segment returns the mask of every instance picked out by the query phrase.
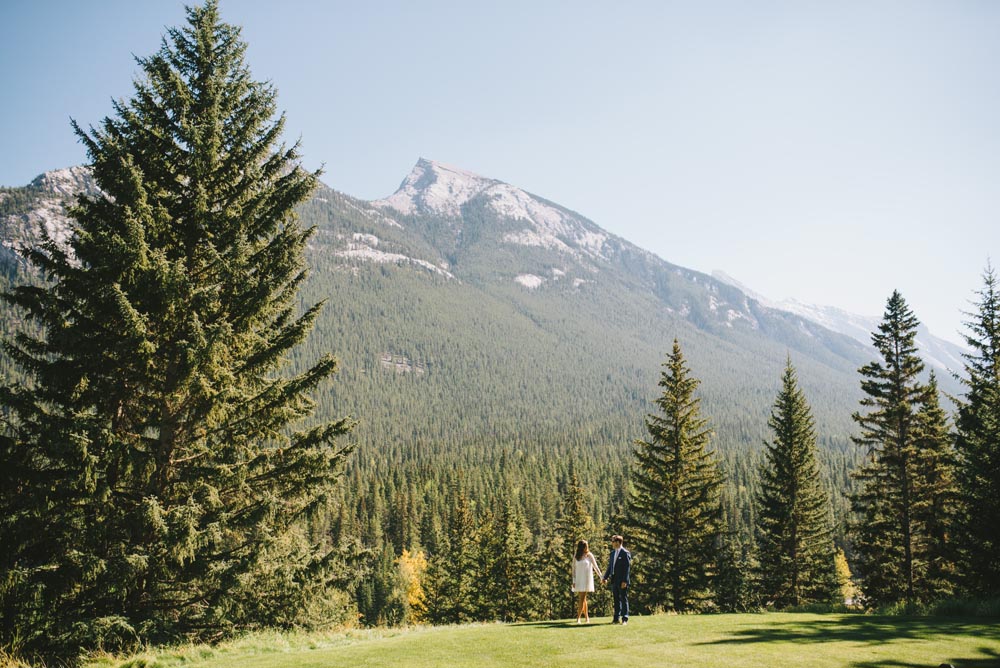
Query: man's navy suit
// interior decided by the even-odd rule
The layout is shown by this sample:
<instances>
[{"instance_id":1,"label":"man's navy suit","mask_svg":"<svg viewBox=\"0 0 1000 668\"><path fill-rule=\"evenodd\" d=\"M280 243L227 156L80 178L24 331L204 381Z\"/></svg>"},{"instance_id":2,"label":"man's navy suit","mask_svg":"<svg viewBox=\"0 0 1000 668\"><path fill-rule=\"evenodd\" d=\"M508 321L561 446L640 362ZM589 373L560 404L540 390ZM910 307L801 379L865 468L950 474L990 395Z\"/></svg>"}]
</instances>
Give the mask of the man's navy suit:
<instances>
[{"instance_id":1,"label":"man's navy suit","mask_svg":"<svg viewBox=\"0 0 1000 668\"><path fill-rule=\"evenodd\" d=\"M603 577L612 589L614 606L613 611L613 622L627 621L629 616L628 589L630 582L630 576L631 554L622 546L617 551L617 559L615 549L611 550L607 570Z\"/></svg>"}]
</instances>

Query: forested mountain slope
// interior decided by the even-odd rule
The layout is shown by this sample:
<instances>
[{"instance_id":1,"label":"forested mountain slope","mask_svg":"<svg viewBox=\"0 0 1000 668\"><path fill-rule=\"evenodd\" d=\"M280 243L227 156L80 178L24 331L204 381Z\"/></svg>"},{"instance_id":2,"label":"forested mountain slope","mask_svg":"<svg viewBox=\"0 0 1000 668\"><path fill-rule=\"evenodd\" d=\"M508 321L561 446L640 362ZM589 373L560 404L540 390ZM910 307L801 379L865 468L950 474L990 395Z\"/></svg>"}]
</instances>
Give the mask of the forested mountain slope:
<instances>
[{"instance_id":1,"label":"forested mountain slope","mask_svg":"<svg viewBox=\"0 0 1000 668\"><path fill-rule=\"evenodd\" d=\"M849 437L860 391L856 370L871 357L866 346L802 317L764 306L737 288L709 276L671 264L607 232L580 215L507 184L421 159L394 195L377 202L365 202L323 187L299 211L304 224L317 227L307 252L312 271L302 295L303 303L327 302L311 338L297 352L303 364L330 350L342 361L337 380L320 394L318 420L347 413L358 417L356 470L406 476L405 471L469 471L467 485L490 485L480 471L516 465L540 478L558 477L571 460L587 485L607 491L622 481L633 439L642 435L662 362L676 336L694 373L702 382L703 409L717 432L713 442L731 472L743 480L765 435L766 423L789 354L817 419L817 429L830 476L842 484L854 454ZM66 233L61 211L72 191L92 187L85 170L74 168L44 175L27 187L0 190L1 263L4 282L30 280L12 249L35 242L41 224L55 237ZM2 321L7 333L18 315L4 310Z\"/></svg>"},{"instance_id":2,"label":"forested mountain slope","mask_svg":"<svg viewBox=\"0 0 1000 668\"><path fill-rule=\"evenodd\" d=\"M740 449L757 444L786 359L790 353L816 408L822 434L843 443L857 395L856 370L870 355L864 346L800 317L763 306L735 288L703 274L672 265L603 230L577 214L510 186L422 160L394 196L372 205L323 189L301 212L304 221L319 228L311 249L313 274L305 300L330 300L310 345L340 354L344 365L336 398L365 421L358 437L406 447L416 441L577 441L591 448L620 447L638 433L666 351L677 336L702 384L707 413L713 417L720 449Z\"/></svg>"}]
</instances>

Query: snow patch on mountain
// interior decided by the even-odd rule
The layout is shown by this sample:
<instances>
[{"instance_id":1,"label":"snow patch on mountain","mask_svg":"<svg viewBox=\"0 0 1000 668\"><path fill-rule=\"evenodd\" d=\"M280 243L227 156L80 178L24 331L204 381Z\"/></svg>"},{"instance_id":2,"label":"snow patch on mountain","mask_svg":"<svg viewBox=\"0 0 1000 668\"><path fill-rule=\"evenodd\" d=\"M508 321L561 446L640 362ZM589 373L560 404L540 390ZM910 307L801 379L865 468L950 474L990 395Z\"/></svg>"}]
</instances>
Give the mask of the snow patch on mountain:
<instances>
[{"instance_id":1,"label":"snow patch on mountain","mask_svg":"<svg viewBox=\"0 0 1000 668\"><path fill-rule=\"evenodd\" d=\"M378 249L380 241L375 235L360 233L353 233L351 239L343 249L334 252L335 256L351 260L365 262L372 262L382 264L410 264L419 266L433 272L451 279L456 278L451 273L428 261L397 253L386 252Z\"/></svg>"},{"instance_id":2,"label":"snow patch on mountain","mask_svg":"<svg viewBox=\"0 0 1000 668\"><path fill-rule=\"evenodd\" d=\"M352 237L354 241L363 243L368 245L372 247L377 247L379 243L379 239L375 236L370 234L358 233L354 233Z\"/></svg>"},{"instance_id":3,"label":"snow patch on mountain","mask_svg":"<svg viewBox=\"0 0 1000 668\"><path fill-rule=\"evenodd\" d=\"M779 302L777 308L793 313L832 330L846 335L869 346L873 345L871 337L873 332L877 331L881 321L880 317L853 314L835 307L806 304L796 300L789 299ZM919 324L915 344L921 357L927 365L948 373L960 371L965 366L962 355L965 351L962 347L933 335L924 325Z\"/></svg>"},{"instance_id":4,"label":"snow patch on mountain","mask_svg":"<svg viewBox=\"0 0 1000 668\"><path fill-rule=\"evenodd\" d=\"M523 231L505 234L502 241L518 245L539 247L571 254L573 249L559 239L551 235L543 235L531 230L521 230Z\"/></svg>"},{"instance_id":5,"label":"snow patch on mountain","mask_svg":"<svg viewBox=\"0 0 1000 668\"><path fill-rule=\"evenodd\" d=\"M404 264L414 264L451 279L455 279L453 275L430 262L396 253L389 253L365 246L357 246L335 252L335 255L348 259L379 263Z\"/></svg>"},{"instance_id":6,"label":"snow patch on mountain","mask_svg":"<svg viewBox=\"0 0 1000 668\"><path fill-rule=\"evenodd\" d=\"M516 276L514 280L529 290L536 290L543 284L544 280L543 278L533 274L521 274Z\"/></svg>"},{"instance_id":7,"label":"snow patch on mountain","mask_svg":"<svg viewBox=\"0 0 1000 668\"><path fill-rule=\"evenodd\" d=\"M755 330L759 329L759 322L744 311L740 311L733 309L727 309L726 314L726 322L727 326L732 327L734 322L743 320L749 323L750 327Z\"/></svg>"},{"instance_id":8,"label":"snow patch on mountain","mask_svg":"<svg viewBox=\"0 0 1000 668\"><path fill-rule=\"evenodd\" d=\"M351 197L342 195L340 199L343 203L363 216L378 223L397 228L404 229L403 225L391 217L386 215L385 211L378 209L374 209L366 203L362 203ZM314 197L319 201L328 201L319 197Z\"/></svg>"}]
</instances>

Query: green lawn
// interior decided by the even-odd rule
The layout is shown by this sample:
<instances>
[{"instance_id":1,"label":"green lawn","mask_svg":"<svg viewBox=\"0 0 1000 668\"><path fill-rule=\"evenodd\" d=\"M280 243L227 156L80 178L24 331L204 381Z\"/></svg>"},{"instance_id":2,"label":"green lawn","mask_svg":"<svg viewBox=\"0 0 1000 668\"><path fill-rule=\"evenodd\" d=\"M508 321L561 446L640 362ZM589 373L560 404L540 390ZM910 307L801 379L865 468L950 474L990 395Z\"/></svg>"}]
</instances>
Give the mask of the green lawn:
<instances>
[{"instance_id":1,"label":"green lawn","mask_svg":"<svg viewBox=\"0 0 1000 668\"><path fill-rule=\"evenodd\" d=\"M517 666L600 667L614 663L639 668L659 666L675 668L806 667L815 668L936 667L945 662L960 668L1000 668L1000 620L887 617L840 614L769 613L765 614L632 617L628 626L612 626L607 618L596 619L589 625L561 622L477 625L399 630L345 632L320 636L260 636L217 648L193 647L144 655L126 663L103 661L91 663L89 668L101 666L227 668L438 667L504 668Z\"/></svg>"}]
</instances>

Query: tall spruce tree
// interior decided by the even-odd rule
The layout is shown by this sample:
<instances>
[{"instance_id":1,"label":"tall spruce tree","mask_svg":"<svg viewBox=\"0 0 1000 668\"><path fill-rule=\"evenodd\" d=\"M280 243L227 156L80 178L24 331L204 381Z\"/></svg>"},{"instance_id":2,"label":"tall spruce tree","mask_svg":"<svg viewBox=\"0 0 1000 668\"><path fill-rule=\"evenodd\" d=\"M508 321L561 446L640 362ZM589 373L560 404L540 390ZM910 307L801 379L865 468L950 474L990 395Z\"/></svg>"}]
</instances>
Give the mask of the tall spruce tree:
<instances>
[{"instance_id":1,"label":"tall spruce tree","mask_svg":"<svg viewBox=\"0 0 1000 668\"><path fill-rule=\"evenodd\" d=\"M510 622L528 619L531 614L531 580L534 552L531 548L531 537L516 499L511 495L507 495L496 512L488 511L480 524L477 568L480 578L476 593L476 618L485 621L499 621Z\"/></svg>"},{"instance_id":2,"label":"tall spruce tree","mask_svg":"<svg viewBox=\"0 0 1000 668\"><path fill-rule=\"evenodd\" d=\"M427 575L427 618L434 624L451 624L475 621L479 610L477 603L477 589L479 585L479 535L475 513L466 492L458 481L452 484L449 496L449 512L447 534L438 551L429 557Z\"/></svg>"},{"instance_id":3,"label":"tall spruce tree","mask_svg":"<svg viewBox=\"0 0 1000 668\"><path fill-rule=\"evenodd\" d=\"M647 415L646 424L650 439L636 441L631 476L634 492L629 499L627 519L636 557L636 600L650 609L661 608L682 612L701 609L713 600L713 581L722 531L721 474L713 452L708 449L711 434L707 421L700 415L700 400L694 395L699 381L691 376L682 354L679 342L675 339L659 383L664 392L655 402L661 413Z\"/></svg>"},{"instance_id":4,"label":"tall spruce tree","mask_svg":"<svg viewBox=\"0 0 1000 668\"><path fill-rule=\"evenodd\" d=\"M562 514L558 521L559 531L570 551L575 552L577 541L582 540L591 540L593 533L593 520L587 508L585 492L575 471L571 470L570 479L562 496Z\"/></svg>"},{"instance_id":5,"label":"tall spruce tree","mask_svg":"<svg viewBox=\"0 0 1000 668\"><path fill-rule=\"evenodd\" d=\"M898 290L889 298L883 320L871 340L883 359L861 367L863 398L860 404L870 411L853 415L862 432L852 440L866 449L866 461L855 474L861 487L851 500L856 519L852 528L855 555L864 596L870 604L915 603L931 600L945 592L933 581L930 564L938 571L947 570L948 548L937 529L947 519L934 513L947 511L954 489L937 483L950 479L946 429L941 429L939 412L934 410L936 387L919 380L924 367L914 346L918 323Z\"/></svg>"},{"instance_id":6,"label":"tall spruce tree","mask_svg":"<svg viewBox=\"0 0 1000 668\"><path fill-rule=\"evenodd\" d=\"M957 474L961 496L958 528L964 587L970 595L993 597L1000 596L1000 293L994 268L988 265L983 276L983 287L977 294L976 310L966 324L970 333L964 337L971 351L965 355L965 392L959 402L957 417Z\"/></svg>"},{"instance_id":7,"label":"tall spruce tree","mask_svg":"<svg viewBox=\"0 0 1000 668\"><path fill-rule=\"evenodd\" d=\"M917 415L918 426L915 470L920 486L914 502L913 515L921 530L918 536L919 571L923 574L916 591L918 599L928 601L954 594L958 577L956 544L953 536L956 523L958 492L955 474L955 454L954 441L944 409L940 405L936 375L931 371L928 381L926 399L920 406Z\"/></svg>"},{"instance_id":8,"label":"tall spruce tree","mask_svg":"<svg viewBox=\"0 0 1000 668\"><path fill-rule=\"evenodd\" d=\"M74 230L68 248L51 241L28 254L49 281L44 287L21 287L4 296L40 327L41 335L22 334L4 348L29 381L0 389L3 416L0 465L14 483L0 496L0 537L5 582L0 588L3 642L18 638L24 652L56 653L189 636L213 637L249 624L298 624L306 605L322 596L332 555L311 544L301 524L324 503L347 452L334 441L350 427L346 419L293 431L291 426L312 414L310 394L334 373L337 362L329 355L294 375L286 366L290 351L308 335L321 305L299 312L296 293L306 274L302 251L312 231L300 228L292 209L311 194L317 177L298 168L298 148L278 145L285 118L276 114L274 89L251 78L238 28L221 22L215 0L187 11L187 26L169 30L158 53L142 60L133 98L113 103L115 115L89 131L73 124L89 155L101 196L80 199L71 212Z\"/></svg>"},{"instance_id":9,"label":"tall spruce tree","mask_svg":"<svg viewBox=\"0 0 1000 668\"><path fill-rule=\"evenodd\" d=\"M821 486L816 451L816 435L811 410L798 384L795 370L789 357L782 379L782 386L776 398L768 424L773 432L773 441L766 444L765 459L760 471L760 489L757 499L757 523L761 593L764 600L779 608L815 602L831 602L835 596L836 578L829 498Z\"/></svg>"}]
</instances>

